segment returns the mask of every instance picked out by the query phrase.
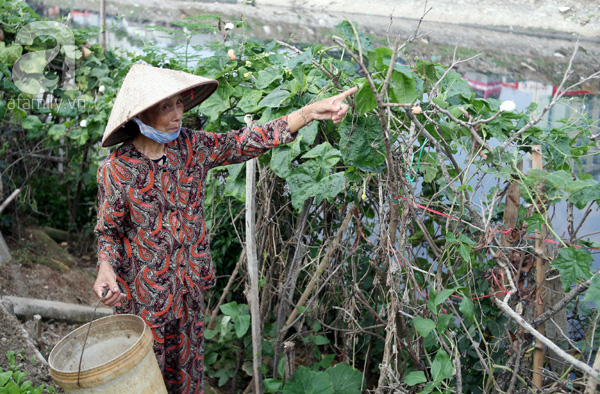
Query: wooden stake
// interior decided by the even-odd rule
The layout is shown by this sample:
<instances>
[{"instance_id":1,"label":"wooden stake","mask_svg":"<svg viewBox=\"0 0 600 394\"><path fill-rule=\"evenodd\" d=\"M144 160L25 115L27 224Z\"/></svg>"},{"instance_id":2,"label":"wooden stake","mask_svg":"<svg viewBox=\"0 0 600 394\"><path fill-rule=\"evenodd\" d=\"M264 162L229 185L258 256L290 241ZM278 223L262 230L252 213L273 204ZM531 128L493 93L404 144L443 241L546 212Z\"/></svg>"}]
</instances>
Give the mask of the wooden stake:
<instances>
[{"instance_id":1,"label":"wooden stake","mask_svg":"<svg viewBox=\"0 0 600 394\"><path fill-rule=\"evenodd\" d=\"M536 295L535 299L536 309L536 317L542 315L545 310L544 300L545 298L545 285L546 265L544 259L544 240L545 226L542 226L542 231L536 231L534 248L537 256L536 261ZM535 346L533 358L533 375L532 380L535 388L542 390L543 372L545 357L545 345L537 338ZM541 145L536 145L532 147L532 169L537 169L541 170L543 167L543 158ZM542 206L541 196L543 191L541 185L537 185L537 194L540 198L533 202L536 207L536 211L545 217L545 207ZM542 324L537 327L537 331L542 335L545 335L545 326Z\"/></svg>"},{"instance_id":2,"label":"wooden stake","mask_svg":"<svg viewBox=\"0 0 600 394\"><path fill-rule=\"evenodd\" d=\"M291 379L294 374L295 366L295 343L287 340L284 344L284 382L287 383Z\"/></svg>"},{"instance_id":3,"label":"wooden stake","mask_svg":"<svg viewBox=\"0 0 600 394\"><path fill-rule=\"evenodd\" d=\"M246 251L248 266L248 273L250 284L250 290L248 295L248 299L250 304L253 353L254 353L253 362L254 393L262 393L262 374L260 368L262 365L262 359L261 355L262 349L260 306L259 297L259 277L258 262L255 236L256 232L255 225L255 216L256 208L255 204L256 196L256 159L252 159L246 163ZM251 125L252 120L250 117L249 121Z\"/></svg>"}]
</instances>

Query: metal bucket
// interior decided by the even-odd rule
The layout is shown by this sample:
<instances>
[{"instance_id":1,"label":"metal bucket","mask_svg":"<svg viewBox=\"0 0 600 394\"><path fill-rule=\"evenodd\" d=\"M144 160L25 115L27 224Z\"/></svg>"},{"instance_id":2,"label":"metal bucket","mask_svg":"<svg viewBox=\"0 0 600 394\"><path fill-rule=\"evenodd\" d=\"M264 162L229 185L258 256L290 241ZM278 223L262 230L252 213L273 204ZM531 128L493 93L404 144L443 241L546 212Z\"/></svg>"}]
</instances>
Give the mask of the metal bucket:
<instances>
[{"instance_id":1,"label":"metal bucket","mask_svg":"<svg viewBox=\"0 0 600 394\"><path fill-rule=\"evenodd\" d=\"M158 363L152 349L153 341L151 330L139 316L124 314L101 318L76 329L61 340L50 353L49 362L50 374L54 382L68 393L167 393ZM92 324L81 363L81 371L78 370L81 354L89 324Z\"/></svg>"}]
</instances>

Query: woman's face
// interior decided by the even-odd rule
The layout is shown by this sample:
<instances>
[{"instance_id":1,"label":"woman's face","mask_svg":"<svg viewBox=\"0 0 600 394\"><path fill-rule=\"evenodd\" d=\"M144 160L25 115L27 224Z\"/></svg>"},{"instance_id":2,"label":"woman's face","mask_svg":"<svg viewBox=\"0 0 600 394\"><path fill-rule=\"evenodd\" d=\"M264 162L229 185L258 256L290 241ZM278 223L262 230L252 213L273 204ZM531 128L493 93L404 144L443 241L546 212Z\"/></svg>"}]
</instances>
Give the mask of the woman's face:
<instances>
[{"instance_id":1,"label":"woman's face","mask_svg":"<svg viewBox=\"0 0 600 394\"><path fill-rule=\"evenodd\" d=\"M140 120L144 123L160 131L167 132L176 132L179 130L184 110L182 96L177 94L160 102L156 105L145 111L139 115Z\"/></svg>"}]
</instances>

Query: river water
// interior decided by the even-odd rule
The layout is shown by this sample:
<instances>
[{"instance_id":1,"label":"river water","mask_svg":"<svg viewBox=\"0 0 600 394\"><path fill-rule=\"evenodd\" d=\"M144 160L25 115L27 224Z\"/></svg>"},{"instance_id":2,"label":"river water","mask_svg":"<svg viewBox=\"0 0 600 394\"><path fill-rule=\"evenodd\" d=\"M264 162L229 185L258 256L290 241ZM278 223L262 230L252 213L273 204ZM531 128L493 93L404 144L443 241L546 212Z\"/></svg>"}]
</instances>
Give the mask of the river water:
<instances>
[{"instance_id":1,"label":"river water","mask_svg":"<svg viewBox=\"0 0 600 394\"><path fill-rule=\"evenodd\" d=\"M463 76L479 97L514 101L518 111L524 110L531 102L536 102L539 108L545 107L552 99L558 87L534 80L516 80L508 76L490 73L485 70L465 72ZM167 51L172 51L172 55L182 59L181 50L174 49L180 47L182 43L167 34L148 27L153 21L136 22L133 16L133 11L129 11L133 18L108 16L106 25L111 27L107 35L107 46L142 53L148 45L153 45ZM542 128L562 127L561 119L567 118L585 120L592 120L592 134L600 133L600 96L583 88L568 94L564 100L553 107L538 126ZM100 25L100 15L96 10L78 9L67 9L56 6L39 6L35 6L39 13L51 17L67 16L70 12L70 20L73 27L96 27ZM200 59L211 54L210 50L202 49L203 45L220 39L216 34L198 34L193 36L189 46L195 47L192 62L196 62ZM600 244L600 234L592 234L600 230L600 212L597 210L590 215L578 234L591 234L589 239ZM600 182L600 154L587 157L583 162L584 170ZM553 217L554 228L566 229L566 218L558 214ZM600 267L600 255L595 252L595 265ZM575 212L576 222L583 216L581 212ZM556 212L566 212L566 208L558 206Z\"/></svg>"}]
</instances>

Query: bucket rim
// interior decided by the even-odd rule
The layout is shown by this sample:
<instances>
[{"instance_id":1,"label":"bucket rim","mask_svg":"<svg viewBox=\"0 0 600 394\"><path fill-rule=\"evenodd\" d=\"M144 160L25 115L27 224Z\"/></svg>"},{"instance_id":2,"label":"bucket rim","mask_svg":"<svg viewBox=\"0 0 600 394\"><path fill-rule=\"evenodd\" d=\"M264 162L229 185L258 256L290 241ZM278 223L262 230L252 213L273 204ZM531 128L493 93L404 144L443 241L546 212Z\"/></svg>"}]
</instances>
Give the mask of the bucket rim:
<instances>
[{"instance_id":1,"label":"bucket rim","mask_svg":"<svg viewBox=\"0 0 600 394\"><path fill-rule=\"evenodd\" d=\"M150 329L140 316L129 314L117 314L97 319L74 330L59 341L52 350L48 358L48 362L51 378L60 386L67 389L78 389L95 387L115 379L127 373L139 363L152 350L153 338ZM55 362L61 351L83 331L87 331L89 324L100 326L116 322L133 322L140 325L141 331L136 341L126 349L122 349L112 358L101 364L88 368L82 369L78 380L79 371L57 369Z\"/></svg>"}]
</instances>

